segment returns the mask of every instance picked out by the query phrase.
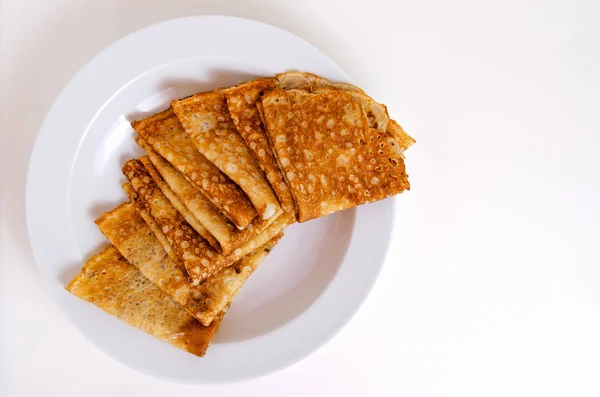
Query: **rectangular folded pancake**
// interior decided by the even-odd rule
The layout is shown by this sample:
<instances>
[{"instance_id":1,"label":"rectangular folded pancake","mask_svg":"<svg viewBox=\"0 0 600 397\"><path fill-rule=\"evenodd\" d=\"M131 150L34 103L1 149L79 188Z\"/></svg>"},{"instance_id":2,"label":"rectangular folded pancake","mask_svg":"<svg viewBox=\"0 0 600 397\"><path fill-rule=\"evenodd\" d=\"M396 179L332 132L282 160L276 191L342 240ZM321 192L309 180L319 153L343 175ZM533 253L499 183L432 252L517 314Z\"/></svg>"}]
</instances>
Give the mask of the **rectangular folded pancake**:
<instances>
[{"instance_id":1,"label":"rectangular folded pancake","mask_svg":"<svg viewBox=\"0 0 600 397\"><path fill-rule=\"evenodd\" d=\"M276 88L276 81L272 78L261 78L224 90L230 115L235 127L246 143L277 196L284 211L290 212L294 211L293 197L284 180L276 161L270 148L256 104L261 98L263 94Z\"/></svg>"},{"instance_id":2,"label":"rectangular folded pancake","mask_svg":"<svg viewBox=\"0 0 600 397\"><path fill-rule=\"evenodd\" d=\"M139 271L122 257L116 248L109 246L86 262L81 272L69 284L66 288L72 294L95 305L106 312L139 329L180 349L201 357L204 355L218 328L223 317L223 310L208 327L203 325L186 311L174 300L167 296L157 288Z\"/></svg>"},{"instance_id":3,"label":"rectangular folded pancake","mask_svg":"<svg viewBox=\"0 0 600 397\"><path fill-rule=\"evenodd\" d=\"M264 95L261 105L269 142L292 193L297 207L298 221L302 222L400 193L410 188L404 165L403 156L397 141L384 132L371 128L360 102L356 101L350 93L339 90L315 94L297 90L286 91L278 88Z\"/></svg>"},{"instance_id":4,"label":"rectangular folded pancake","mask_svg":"<svg viewBox=\"0 0 600 397\"><path fill-rule=\"evenodd\" d=\"M230 267L224 268L199 285L189 282L174 262L166 255L160 240L166 237L143 206L133 200L131 204L125 203L111 211L102 215L96 222L102 232L127 260L157 287L180 304L203 324L208 325L231 301L242 284L263 260L267 252L273 248L282 234L278 235ZM133 192L135 198L137 193Z\"/></svg>"},{"instance_id":5,"label":"rectangular folded pancake","mask_svg":"<svg viewBox=\"0 0 600 397\"><path fill-rule=\"evenodd\" d=\"M179 121L171 109L162 112L142 120L131 122L132 126L156 152L168 161L191 182L232 222L239 228L243 229L258 215L252 204L246 195L235 182L225 175L212 163L198 151L188 135L184 131Z\"/></svg>"},{"instance_id":6,"label":"rectangular folded pancake","mask_svg":"<svg viewBox=\"0 0 600 397\"><path fill-rule=\"evenodd\" d=\"M223 255L214 250L183 218L157 186L146 170L142 163L138 160L130 160L123 166L123 172L137 193L139 198L156 223L183 264L184 269L195 284L202 282L209 276L234 263L250 252L259 247L278 234L293 221L283 214L276 219L264 230L252 239L237 248L227 255Z\"/></svg>"},{"instance_id":7,"label":"rectangular folded pancake","mask_svg":"<svg viewBox=\"0 0 600 397\"><path fill-rule=\"evenodd\" d=\"M136 141L148 154L150 160L162 178L187 209L193 217L197 219L219 243L222 254L226 254L253 238L271 224L281 214L280 210L272 217L266 220L256 217L245 229L240 230L221 214L215 206L191 183L170 164L150 147L141 137L137 137Z\"/></svg>"},{"instance_id":8,"label":"rectangular folded pancake","mask_svg":"<svg viewBox=\"0 0 600 397\"><path fill-rule=\"evenodd\" d=\"M266 178L243 139L239 134L230 117L224 92L220 90L200 93L181 100L172 102L171 106L189 136L196 147L205 157L242 188L252 203L262 220L270 218L281 208L279 202Z\"/></svg>"}]
</instances>

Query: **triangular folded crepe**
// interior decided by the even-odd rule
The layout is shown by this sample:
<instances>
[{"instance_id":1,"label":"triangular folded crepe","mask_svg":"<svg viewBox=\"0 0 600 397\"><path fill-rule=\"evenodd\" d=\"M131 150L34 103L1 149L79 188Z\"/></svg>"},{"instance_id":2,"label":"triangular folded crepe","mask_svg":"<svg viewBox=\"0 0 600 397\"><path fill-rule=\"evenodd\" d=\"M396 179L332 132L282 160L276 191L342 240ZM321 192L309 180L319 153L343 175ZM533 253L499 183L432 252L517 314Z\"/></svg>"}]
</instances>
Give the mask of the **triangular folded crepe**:
<instances>
[{"instance_id":1,"label":"triangular folded crepe","mask_svg":"<svg viewBox=\"0 0 600 397\"><path fill-rule=\"evenodd\" d=\"M286 217L280 216L268 227L252 239L226 255L222 255L211 248L185 221L158 187L139 160L130 160L123 166L123 172L137 193L139 198L153 218L158 226L165 235L171 247L183 263L185 270L196 284L201 282L211 275L226 267L231 265L250 252L256 249L278 234L293 221Z\"/></svg>"},{"instance_id":2,"label":"triangular folded crepe","mask_svg":"<svg viewBox=\"0 0 600 397\"><path fill-rule=\"evenodd\" d=\"M86 262L80 274L75 277L66 288L72 294L95 305L106 312L143 331L174 346L200 357L204 355L220 324L223 316L223 310L208 327L203 325L186 311L175 301L156 288L144 275L122 257L116 248L110 246Z\"/></svg>"},{"instance_id":3,"label":"triangular folded crepe","mask_svg":"<svg viewBox=\"0 0 600 397\"><path fill-rule=\"evenodd\" d=\"M189 136L199 151L225 174L238 184L247 195L262 219L269 219L279 210L280 205L272 189L245 142L236 129L230 117L225 96L222 90L200 93L188 98L172 102L171 106Z\"/></svg>"},{"instance_id":4,"label":"triangular folded crepe","mask_svg":"<svg viewBox=\"0 0 600 397\"><path fill-rule=\"evenodd\" d=\"M402 153L396 140L378 130L369 128L369 123L361 105L350 93L339 90L315 94L299 93L278 89L264 95L261 106L270 144L292 192L297 206L298 218L301 222L365 203L382 199L409 189Z\"/></svg>"},{"instance_id":5,"label":"triangular folded crepe","mask_svg":"<svg viewBox=\"0 0 600 397\"><path fill-rule=\"evenodd\" d=\"M194 308L195 314L202 324L208 325L233 299L244 283L257 268L283 235L281 232L262 246L244 257L233 265L223 269L214 275L209 277L206 281L197 287L202 297L202 305Z\"/></svg>"},{"instance_id":6,"label":"triangular folded crepe","mask_svg":"<svg viewBox=\"0 0 600 397\"><path fill-rule=\"evenodd\" d=\"M129 199L131 204L121 204L113 210L101 215L96 221L100 229L113 245L118 248L130 263L137 267L145 267L154 268L156 263L161 263L162 270L168 270L170 275L175 274L179 285L184 278L187 283L190 278L182 262L173 249L170 242L147 210L142 200L131 184L127 181L122 187ZM134 238L134 245L127 247L133 250L141 248L150 250L143 263L131 258L127 250L122 250L121 242ZM153 238L149 235L147 228L142 225L140 221L140 215L153 233L155 238L165 252L158 249ZM168 255L171 262L165 268L164 253ZM179 302L178 293L171 295ZM144 232L137 236L139 230ZM172 265L176 270L171 269ZM119 235L115 234L118 230Z\"/></svg>"},{"instance_id":7,"label":"triangular folded crepe","mask_svg":"<svg viewBox=\"0 0 600 397\"><path fill-rule=\"evenodd\" d=\"M133 127L153 149L168 161L189 180L196 185L205 196L229 219L240 229L245 228L258 214L246 195L235 182L225 175L199 152L183 129L179 121L171 109L162 112L140 121L135 121L131 123Z\"/></svg>"},{"instance_id":8,"label":"triangular folded crepe","mask_svg":"<svg viewBox=\"0 0 600 397\"><path fill-rule=\"evenodd\" d=\"M243 283L262 261L268 251L273 248L281 236L277 236L258 249L250 253L232 266L221 270L199 285L194 285L186 280L182 272L172 260L166 256L162 246L159 242L164 235L148 212L133 201L132 204L126 203L103 215L96 221L101 231L129 262L141 271L143 275L166 294L175 300L206 326L218 315L233 298Z\"/></svg>"},{"instance_id":9,"label":"triangular folded crepe","mask_svg":"<svg viewBox=\"0 0 600 397\"><path fill-rule=\"evenodd\" d=\"M137 137L136 141L148 154L150 160L162 178L187 209L193 217L199 221L218 242L222 253L226 254L250 240L270 225L281 214L281 210L274 216L266 220L257 217L243 230L238 229L222 215L214 205L192 184L169 163L152 149L141 137Z\"/></svg>"},{"instance_id":10,"label":"triangular folded crepe","mask_svg":"<svg viewBox=\"0 0 600 397\"><path fill-rule=\"evenodd\" d=\"M140 160L154 181L162 192L190 226L216 250L221 252L221 248L219 242L210 233L192 214L168 185L151 162L148 156L142 156Z\"/></svg>"},{"instance_id":11,"label":"triangular folded crepe","mask_svg":"<svg viewBox=\"0 0 600 397\"><path fill-rule=\"evenodd\" d=\"M190 226L162 192L139 160L128 160L123 167L123 173L137 193L139 199L144 205L164 234L171 248L179 260L177 263L183 273L192 278L192 269L204 269L199 273L206 273L204 279L209 276L208 269L211 259L207 254L215 252L205 240ZM133 201L134 197L128 197Z\"/></svg>"},{"instance_id":12,"label":"triangular folded crepe","mask_svg":"<svg viewBox=\"0 0 600 397\"><path fill-rule=\"evenodd\" d=\"M260 115L256 106L263 94L276 88L276 81L272 78L263 78L244 83L225 90L229 112L237 130L247 144L278 198L284 211L294 211L293 197L286 184L271 150L262 124Z\"/></svg>"}]
</instances>

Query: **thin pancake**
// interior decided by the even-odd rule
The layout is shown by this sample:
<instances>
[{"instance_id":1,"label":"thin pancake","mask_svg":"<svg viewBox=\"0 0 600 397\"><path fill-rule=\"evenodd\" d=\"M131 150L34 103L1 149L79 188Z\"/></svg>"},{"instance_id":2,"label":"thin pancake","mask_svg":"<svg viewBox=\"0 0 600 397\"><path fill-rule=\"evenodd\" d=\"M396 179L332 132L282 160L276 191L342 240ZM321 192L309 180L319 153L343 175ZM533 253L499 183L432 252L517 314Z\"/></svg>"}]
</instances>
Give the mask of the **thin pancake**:
<instances>
[{"instance_id":1,"label":"thin pancake","mask_svg":"<svg viewBox=\"0 0 600 397\"><path fill-rule=\"evenodd\" d=\"M179 120L197 148L204 156L240 186L247 195L262 219L271 218L279 209L280 205L264 174L261 170L244 140L238 133L230 117L225 96L222 90L197 94L191 97L178 101L173 101L171 105Z\"/></svg>"},{"instance_id":2,"label":"thin pancake","mask_svg":"<svg viewBox=\"0 0 600 397\"><path fill-rule=\"evenodd\" d=\"M96 222L102 232L127 260L137 268L148 279L166 294L175 300L205 325L209 325L216 315L221 312L232 299L243 282L250 274L246 266L253 270L259 265L264 258L264 250L270 250L276 243L280 236L276 237L263 246L252 252L230 267L225 268L210 277L203 284L195 285L187 281L178 266L166 256L160 240L165 238L163 233L143 206L136 205L132 200L132 204L124 203L113 210L102 215ZM134 198L138 194L133 192Z\"/></svg>"},{"instance_id":3,"label":"thin pancake","mask_svg":"<svg viewBox=\"0 0 600 397\"><path fill-rule=\"evenodd\" d=\"M278 89L268 93L263 97L262 106L270 143L294 196L298 211L298 220L302 222L365 203L382 199L409 189L409 185L401 152L396 141L382 132L368 127L368 122L361 105L348 92L338 91L312 94L302 102L293 103L289 91Z\"/></svg>"},{"instance_id":4,"label":"thin pancake","mask_svg":"<svg viewBox=\"0 0 600 397\"><path fill-rule=\"evenodd\" d=\"M398 123L390 118L385 105L379 103L369 96L365 94L363 90L353 85L346 83L333 83L326 79L313 74L304 72L293 71L279 74L275 77L278 87L287 90L303 90L312 93L324 92L330 90L341 90L350 93L355 99L361 103L369 121L370 127L384 131L398 141L400 149L404 151L417 141L408 135L398 124Z\"/></svg>"},{"instance_id":5,"label":"thin pancake","mask_svg":"<svg viewBox=\"0 0 600 397\"><path fill-rule=\"evenodd\" d=\"M184 278L189 279L187 272L180 259L175 252L164 233L159 228L154 219L147 210L143 201L130 183L126 182L121 186L130 200L131 206L122 204L112 211L104 214L99 218L96 221L102 232L130 263L139 268L142 265L147 265L152 269L156 260L158 264L163 261L162 256L164 256L162 252L152 245L147 243L153 239L142 234L136 242L139 243L145 240L146 244L139 244L144 247L150 246L152 249L146 252L149 256L144 262L140 263L130 258L129 252L121 249L120 240L129 238L128 232L135 236L138 229L142 229L147 230L139 224L139 216L136 216L130 207L132 206L143 219L149 227L160 245L170 258L171 262L168 268L172 265L178 268L176 272L180 279ZM123 229L123 236L119 236L113 235L116 231ZM127 222L131 222L131 228L125 229L119 226L127 226ZM114 217L106 217L105 214L116 213ZM178 293L171 296L179 302ZM104 226L107 221L110 226ZM161 255L155 255L158 251ZM111 220L118 223L113 224ZM143 274L145 272L140 268Z\"/></svg>"},{"instance_id":6,"label":"thin pancake","mask_svg":"<svg viewBox=\"0 0 600 397\"><path fill-rule=\"evenodd\" d=\"M156 185L139 160L129 160L123 168L123 172L138 194L140 199L165 235L178 257L182 259L186 271L195 283L201 282L211 275L226 267L231 265L250 252L261 246L280 232L292 222L289 218L282 215L275 219L272 224L252 239L226 255L219 254L215 251L189 226Z\"/></svg>"},{"instance_id":7,"label":"thin pancake","mask_svg":"<svg viewBox=\"0 0 600 397\"><path fill-rule=\"evenodd\" d=\"M355 90L355 86L347 84L332 84L331 86L315 88L310 92L315 93L329 92L333 90L342 90L348 92L356 101L360 102L366 114L370 127L385 132L397 141L401 150L405 151L416 142L415 139L408 135L395 120L390 118L386 106L377 102L372 98L361 91Z\"/></svg>"},{"instance_id":8,"label":"thin pancake","mask_svg":"<svg viewBox=\"0 0 600 397\"><path fill-rule=\"evenodd\" d=\"M264 78L251 81L225 90L228 108L235 127L253 153L255 159L266 176L278 199L284 211L294 211L294 205L293 198L271 151L256 104L264 93L276 88L275 80L271 78Z\"/></svg>"},{"instance_id":9,"label":"thin pancake","mask_svg":"<svg viewBox=\"0 0 600 397\"><path fill-rule=\"evenodd\" d=\"M140 211L132 203L123 203L114 209L103 214L95 221L101 231L107 238L131 264L135 266L145 277L184 307L188 305L191 299L191 286L175 262L170 259L159 240L160 232L155 223L147 223L148 219L152 219L144 209Z\"/></svg>"},{"instance_id":10,"label":"thin pancake","mask_svg":"<svg viewBox=\"0 0 600 397\"><path fill-rule=\"evenodd\" d=\"M288 90L300 89L309 91L315 88L328 86L332 84L329 80L311 73L295 71L291 71L278 74L274 77L277 82L277 87L281 89Z\"/></svg>"},{"instance_id":11,"label":"thin pancake","mask_svg":"<svg viewBox=\"0 0 600 397\"><path fill-rule=\"evenodd\" d=\"M222 312L228 303L231 302L241 287L249 277L257 268L266 256L273 248L284 233L279 234L264 245L243 258L235 264L222 270L218 273L210 277L202 284L198 288L202 295L204 306L197 309L196 316L202 324L206 325L210 324L218 313Z\"/></svg>"},{"instance_id":12,"label":"thin pancake","mask_svg":"<svg viewBox=\"0 0 600 397\"><path fill-rule=\"evenodd\" d=\"M378 129L384 132L387 130L387 126L390 120L386 106L377 102L363 92L355 91L352 90L347 93L361 104L367 117L369 127L371 128ZM311 93L321 93L335 91L339 90L332 85L325 87L320 87L312 90Z\"/></svg>"},{"instance_id":13,"label":"thin pancake","mask_svg":"<svg viewBox=\"0 0 600 397\"><path fill-rule=\"evenodd\" d=\"M201 194L196 187L192 184L162 157L158 154L140 137L135 140L142 148L146 150L150 159L166 183L194 217L204 226L219 243L221 247L222 254L226 254L253 238L271 224L281 213L281 210L274 216L267 220L263 220L258 217L249 225L243 231L238 229L222 215L219 212L216 207Z\"/></svg>"},{"instance_id":14,"label":"thin pancake","mask_svg":"<svg viewBox=\"0 0 600 397\"><path fill-rule=\"evenodd\" d=\"M162 192L139 160L130 160L123 166L123 173L138 194L139 198L165 235L173 250L179 259L180 268L196 281L202 281L220 269L214 262L217 254L203 238L190 226ZM223 266L231 265L234 261Z\"/></svg>"},{"instance_id":15,"label":"thin pancake","mask_svg":"<svg viewBox=\"0 0 600 397\"><path fill-rule=\"evenodd\" d=\"M184 130L172 110L169 109L140 121L132 121L132 126L155 150L200 189L203 194L229 219L239 228L244 228L256 217L257 213L245 193L197 150Z\"/></svg>"},{"instance_id":16,"label":"thin pancake","mask_svg":"<svg viewBox=\"0 0 600 397\"><path fill-rule=\"evenodd\" d=\"M220 252L221 251L221 247L218 241L210 233L192 214L168 185L164 180L151 161L148 156L142 156L140 160L154 181L178 212L182 215L186 222L216 250Z\"/></svg>"},{"instance_id":17,"label":"thin pancake","mask_svg":"<svg viewBox=\"0 0 600 397\"><path fill-rule=\"evenodd\" d=\"M122 257L114 247L110 246L88 260L80 273L65 288L72 294L95 305L106 312L139 329L180 349L201 357L204 355L220 324L223 317L223 311L208 327L204 326L188 313L175 301L164 294Z\"/></svg>"},{"instance_id":18,"label":"thin pancake","mask_svg":"<svg viewBox=\"0 0 600 397\"><path fill-rule=\"evenodd\" d=\"M416 140L405 132L399 124L394 120L390 118L387 128L386 132L398 141L400 147L403 151L406 150L416 142Z\"/></svg>"}]
</instances>

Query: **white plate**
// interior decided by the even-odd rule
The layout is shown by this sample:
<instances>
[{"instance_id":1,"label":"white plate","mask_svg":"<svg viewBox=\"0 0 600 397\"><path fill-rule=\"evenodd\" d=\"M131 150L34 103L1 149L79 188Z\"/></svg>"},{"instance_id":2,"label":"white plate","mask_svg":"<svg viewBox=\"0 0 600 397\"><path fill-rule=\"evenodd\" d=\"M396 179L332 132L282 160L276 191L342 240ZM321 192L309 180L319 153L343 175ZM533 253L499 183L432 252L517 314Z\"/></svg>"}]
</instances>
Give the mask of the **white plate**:
<instances>
[{"instance_id":1,"label":"white plate","mask_svg":"<svg viewBox=\"0 0 600 397\"><path fill-rule=\"evenodd\" d=\"M170 100L201 91L234 84L251 78L293 69L309 71L336 81L349 81L348 76L328 57L304 41L275 27L239 18L216 16L197 16L169 21L148 27L125 37L103 51L81 69L57 98L42 126L31 159L27 185L27 222L35 259L50 289L67 316L86 337L104 351L129 366L156 376L184 382L219 382L257 377L292 364L319 348L342 328L362 303L377 277L387 250L392 228L394 200L387 200L290 227L277 247L241 290L205 358L199 359L124 324L91 305L70 295L63 289L89 256L107 243L92 221L127 198L119 187L125 181L119 169L126 159L139 155L128 120L165 108Z\"/></svg>"}]
</instances>

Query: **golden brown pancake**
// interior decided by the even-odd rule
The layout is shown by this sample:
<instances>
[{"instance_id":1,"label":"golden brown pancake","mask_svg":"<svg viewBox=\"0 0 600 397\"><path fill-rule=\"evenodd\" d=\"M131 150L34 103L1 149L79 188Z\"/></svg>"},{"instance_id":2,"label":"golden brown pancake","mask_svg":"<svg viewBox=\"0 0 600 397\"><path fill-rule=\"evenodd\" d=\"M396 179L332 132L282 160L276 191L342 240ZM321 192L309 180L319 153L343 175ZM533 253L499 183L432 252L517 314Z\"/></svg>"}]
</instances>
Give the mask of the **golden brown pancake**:
<instances>
[{"instance_id":1,"label":"golden brown pancake","mask_svg":"<svg viewBox=\"0 0 600 397\"><path fill-rule=\"evenodd\" d=\"M66 288L72 294L95 305L106 312L143 331L176 347L198 356L203 357L223 318L222 311L208 327L203 325L186 311L175 301L156 288L144 275L122 257L116 248L109 246L86 262L81 272L69 284Z\"/></svg>"},{"instance_id":2,"label":"golden brown pancake","mask_svg":"<svg viewBox=\"0 0 600 397\"><path fill-rule=\"evenodd\" d=\"M188 282L181 271L174 262L167 257L159 241L165 238L163 233L143 206L126 203L103 215L96 222L103 233L128 261L141 271L143 275L166 294L175 300L205 325L209 325L216 315L220 313L233 298L237 291L252 272L263 260L266 252L270 251L278 241L280 234L269 241L265 245L250 253L230 267L225 268L210 277L203 283L198 285Z\"/></svg>"},{"instance_id":3,"label":"golden brown pancake","mask_svg":"<svg viewBox=\"0 0 600 397\"><path fill-rule=\"evenodd\" d=\"M396 140L378 130L369 128L369 123L361 105L350 93L339 90L315 94L300 93L278 89L264 95L261 105L270 144L294 197L298 213L298 221L302 222L365 203L382 199L409 189L409 183L405 171L403 157Z\"/></svg>"},{"instance_id":4,"label":"golden brown pancake","mask_svg":"<svg viewBox=\"0 0 600 397\"><path fill-rule=\"evenodd\" d=\"M283 214L273 221L266 229L250 240L226 255L222 255L214 250L189 226L156 185L139 160L129 160L123 168L123 172L138 194L140 199L168 240L173 250L181 260L190 278L196 283L202 282L209 276L234 263L250 252L258 248L282 231L286 227L293 222Z\"/></svg>"},{"instance_id":5,"label":"golden brown pancake","mask_svg":"<svg viewBox=\"0 0 600 397\"><path fill-rule=\"evenodd\" d=\"M187 306L190 300L190 284L181 270L165 251L159 240L162 234L155 223L147 223L148 219L152 219L143 208L140 213L132 203L123 203L111 211L104 213L95 221L102 232L127 260L139 270L153 283L183 306Z\"/></svg>"},{"instance_id":6,"label":"golden brown pancake","mask_svg":"<svg viewBox=\"0 0 600 397\"><path fill-rule=\"evenodd\" d=\"M283 235L282 232L264 245L249 254L233 265L222 270L209 278L197 288L200 291L203 305L199 307L195 308L195 314L202 324L207 325L231 302L239 290L245 282L261 263L266 256L274 247Z\"/></svg>"},{"instance_id":7,"label":"golden brown pancake","mask_svg":"<svg viewBox=\"0 0 600 397\"><path fill-rule=\"evenodd\" d=\"M226 98L222 90L200 93L185 99L172 102L171 106L186 131L199 151L210 161L242 188L247 195L262 219L271 218L280 209L280 204L266 178L243 139L237 131L229 114Z\"/></svg>"},{"instance_id":8,"label":"golden brown pancake","mask_svg":"<svg viewBox=\"0 0 600 397\"><path fill-rule=\"evenodd\" d=\"M275 79L277 83L277 88L288 90L295 90L297 89L310 91L315 88L330 86L332 84L329 80L311 73L296 71L290 71L275 75Z\"/></svg>"},{"instance_id":9,"label":"golden brown pancake","mask_svg":"<svg viewBox=\"0 0 600 397\"><path fill-rule=\"evenodd\" d=\"M218 271L223 267L231 265L234 261L227 263L221 263L223 258L190 226L162 192L139 160L130 160L123 166L123 172L137 193L139 199L162 231L179 260L179 265L183 272L196 282L202 282L210 275ZM130 196L130 200L135 199Z\"/></svg>"},{"instance_id":10,"label":"golden brown pancake","mask_svg":"<svg viewBox=\"0 0 600 397\"><path fill-rule=\"evenodd\" d=\"M219 243L201 223L194 217L164 180L149 158L148 156L141 156L140 160L154 181L162 192L190 226L201 236L216 250L220 252L221 251L221 247Z\"/></svg>"},{"instance_id":11,"label":"golden brown pancake","mask_svg":"<svg viewBox=\"0 0 600 397\"><path fill-rule=\"evenodd\" d=\"M258 215L248 198L238 185L225 175L199 152L183 129L179 121L171 109L169 109L143 120L131 122L133 127L155 151L168 161L189 180L198 187L203 194L230 220L239 228L243 229Z\"/></svg>"},{"instance_id":12,"label":"golden brown pancake","mask_svg":"<svg viewBox=\"0 0 600 397\"><path fill-rule=\"evenodd\" d=\"M370 127L384 131L397 140L399 144L399 148L403 151L409 148L416 141L411 137L398 125L398 123L390 118L386 107L365 94L363 90L353 85L346 83L333 83L326 79L313 74L304 72L293 71L279 74L275 77L278 87L287 90L301 90L316 93L334 90L341 90L349 93L362 105L369 122Z\"/></svg>"},{"instance_id":13,"label":"golden brown pancake","mask_svg":"<svg viewBox=\"0 0 600 397\"><path fill-rule=\"evenodd\" d=\"M415 139L408 135L400 126L396 121L390 118L386 106L377 102L363 92L353 89L354 86L347 84L342 85L338 84L332 84L331 86L321 87L311 90L312 93L317 93L328 92L334 90L342 90L347 92L357 101L362 105L369 123L369 127L383 131L395 139L399 142L399 147L402 151L406 150L416 142Z\"/></svg>"},{"instance_id":14,"label":"golden brown pancake","mask_svg":"<svg viewBox=\"0 0 600 397\"><path fill-rule=\"evenodd\" d=\"M244 83L225 90L228 108L235 127L250 149L261 169L265 174L284 211L294 211L293 197L286 184L269 145L256 104L264 93L276 89L276 81L271 78L263 78Z\"/></svg>"},{"instance_id":15,"label":"golden brown pancake","mask_svg":"<svg viewBox=\"0 0 600 397\"><path fill-rule=\"evenodd\" d=\"M386 132L394 138L399 144L401 149L404 151L406 150L416 142L416 140L405 132L399 124L394 120L390 118L387 128Z\"/></svg>"},{"instance_id":16,"label":"golden brown pancake","mask_svg":"<svg viewBox=\"0 0 600 397\"><path fill-rule=\"evenodd\" d=\"M277 212L276 215L266 220L257 217L243 230L238 229L222 215L214 205L191 183L181 174L176 171L168 162L154 151L142 138L138 137L136 141L142 148L146 150L150 159L166 183L194 217L211 233L220 245L222 254L226 254L250 240L267 227L280 215L281 211Z\"/></svg>"},{"instance_id":17,"label":"golden brown pancake","mask_svg":"<svg viewBox=\"0 0 600 397\"><path fill-rule=\"evenodd\" d=\"M130 200L131 205L121 205L109 213L113 213L118 214L114 217L108 217L117 223L110 222L106 223L106 213L96 220L96 222L101 230L113 245L119 249L129 262L138 267L138 262L132 260L127 252L121 251L121 244L118 242L122 239L127 239L136 237L136 232L141 229L147 231L139 222L139 217L132 212L130 207L132 206L143 219L149 227L160 244L171 260L173 265L177 267L178 275L190 280L180 259L172 248L170 243L165 235L147 210L143 201L130 183L126 182L121 186ZM120 240L114 233L122 229L122 235ZM145 240L152 241L151 238L145 237L142 233L140 241ZM162 261L162 251L161 255L156 257L159 262ZM154 257L154 250L148 253ZM132 236L125 234L128 232L132 233ZM152 266L154 262L146 263ZM102 224L97 223L102 220ZM127 229L127 225L132 226Z\"/></svg>"}]
</instances>

